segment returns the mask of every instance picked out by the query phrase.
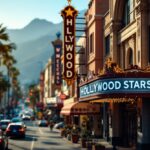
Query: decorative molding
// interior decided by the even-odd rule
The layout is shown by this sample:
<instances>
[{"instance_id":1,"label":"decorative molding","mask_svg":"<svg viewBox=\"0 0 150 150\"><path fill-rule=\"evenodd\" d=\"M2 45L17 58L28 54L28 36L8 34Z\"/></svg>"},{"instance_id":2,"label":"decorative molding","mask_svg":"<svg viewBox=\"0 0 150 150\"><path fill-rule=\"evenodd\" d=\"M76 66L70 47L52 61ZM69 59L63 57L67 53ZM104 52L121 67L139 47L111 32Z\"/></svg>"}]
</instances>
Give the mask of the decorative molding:
<instances>
[{"instance_id":1,"label":"decorative molding","mask_svg":"<svg viewBox=\"0 0 150 150\"><path fill-rule=\"evenodd\" d=\"M110 57L106 59L103 70L100 70L99 75L115 74L116 73L123 73L123 70L116 64L118 63L113 62L111 57Z\"/></svg>"}]
</instances>

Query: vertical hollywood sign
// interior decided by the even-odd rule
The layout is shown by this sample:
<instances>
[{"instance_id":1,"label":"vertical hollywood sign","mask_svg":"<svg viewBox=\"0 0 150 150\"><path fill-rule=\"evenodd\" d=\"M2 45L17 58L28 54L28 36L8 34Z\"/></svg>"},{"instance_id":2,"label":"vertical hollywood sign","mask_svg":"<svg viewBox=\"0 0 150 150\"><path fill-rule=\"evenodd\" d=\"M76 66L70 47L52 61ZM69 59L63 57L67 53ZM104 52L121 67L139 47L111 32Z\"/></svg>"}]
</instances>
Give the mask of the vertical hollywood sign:
<instances>
[{"instance_id":1,"label":"vertical hollywood sign","mask_svg":"<svg viewBox=\"0 0 150 150\"><path fill-rule=\"evenodd\" d=\"M57 85L61 85L61 56L62 46L60 45L56 45L55 48L55 84Z\"/></svg>"},{"instance_id":2,"label":"vertical hollywood sign","mask_svg":"<svg viewBox=\"0 0 150 150\"><path fill-rule=\"evenodd\" d=\"M64 63L63 61L64 67L64 71L63 76L69 86L73 82L75 78L75 20L78 13L71 5L68 6L63 9L65 10L62 10L61 14L64 20Z\"/></svg>"}]
</instances>

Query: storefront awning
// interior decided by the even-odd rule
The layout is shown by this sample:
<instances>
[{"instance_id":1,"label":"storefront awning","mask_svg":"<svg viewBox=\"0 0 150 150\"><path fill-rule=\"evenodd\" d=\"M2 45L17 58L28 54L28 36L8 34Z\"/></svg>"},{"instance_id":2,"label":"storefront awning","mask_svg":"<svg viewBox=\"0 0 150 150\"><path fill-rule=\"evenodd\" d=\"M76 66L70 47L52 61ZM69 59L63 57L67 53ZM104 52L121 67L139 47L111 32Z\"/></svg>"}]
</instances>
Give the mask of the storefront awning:
<instances>
[{"instance_id":1,"label":"storefront awning","mask_svg":"<svg viewBox=\"0 0 150 150\"><path fill-rule=\"evenodd\" d=\"M76 102L72 103L65 105L62 109L60 113L63 115L82 115L95 114L100 112L100 108L99 105L95 104L86 103L82 102Z\"/></svg>"}]
</instances>

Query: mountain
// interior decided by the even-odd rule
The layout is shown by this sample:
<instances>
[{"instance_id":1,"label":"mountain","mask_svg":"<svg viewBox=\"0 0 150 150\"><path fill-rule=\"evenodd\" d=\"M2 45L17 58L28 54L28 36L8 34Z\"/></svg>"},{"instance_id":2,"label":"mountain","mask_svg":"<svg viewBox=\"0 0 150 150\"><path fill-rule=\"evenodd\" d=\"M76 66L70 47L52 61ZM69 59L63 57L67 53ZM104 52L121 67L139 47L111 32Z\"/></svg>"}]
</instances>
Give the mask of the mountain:
<instances>
[{"instance_id":1,"label":"mountain","mask_svg":"<svg viewBox=\"0 0 150 150\"><path fill-rule=\"evenodd\" d=\"M34 80L38 80L41 69L43 69L45 65L49 58L53 55L54 51L51 42L56 39L56 33L58 32L62 32L62 23L55 24L46 20L42 19L33 19L28 25L21 29L17 29L13 30L14 29L8 29L8 33L12 42L16 43L17 46L17 50L13 52L14 55L17 60L17 66L21 72L20 79L21 82L30 82Z\"/></svg>"},{"instance_id":2,"label":"mountain","mask_svg":"<svg viewBox=\"0 0 150 150\"><path fill-rule=\"evenodd\" d=\"M51 22L46 21L48 20L41 19L35 18L37 19L32 20L28 25L21 29L9 30L8 29L8 33L10 36L12 41L16 42L17 43L22 43L30 41L41 37L46 35L47 34L57 34L55 33L62 30L62 23L56 24L55 24Z\"/></svg>"},{"instance_id":3,"label":"mountain","mask_svg":"<svg viewBox=\"0 0 150 150\"><path fill-rule=\"evenodd\" d=\"M51 43L53 41L56 39L56 34L57 32L61 32L61 34L63 30L63 26L62 22L55 24L44 19L42 19L36 18L23 28L21 29L8 29L7 32L12 42L16 43L17 47L17 50L13 52L14 55L17 60L17 67L19 68L21 75L20 74L20 79L21 83L29 83L35 81L37 81L39 78L40 71L43 70L48 60L54 53L54 49ZM83 16L85 12L85 10L80 12L79 13L79 17Z\"/></svg>"}]
</instances>

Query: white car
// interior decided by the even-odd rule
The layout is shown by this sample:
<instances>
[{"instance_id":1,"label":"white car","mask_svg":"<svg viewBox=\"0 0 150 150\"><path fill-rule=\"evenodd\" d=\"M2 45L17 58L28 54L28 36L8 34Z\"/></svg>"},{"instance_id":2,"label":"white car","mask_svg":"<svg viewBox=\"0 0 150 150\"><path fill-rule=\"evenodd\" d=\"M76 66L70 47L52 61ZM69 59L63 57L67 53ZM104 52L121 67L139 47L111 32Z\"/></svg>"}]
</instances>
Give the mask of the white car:
<instances>
[{"instance_id":1,"label":"white car","mask_svg":"<svg viewBox=\"0 0 150 150\"><path fill-rule=\"evenodd\" d=\"M23 115L22 118L22 120L31 120L31 116L27 115Z\"/></svg>"},{"instance_id":2,"label":"white car","mask_svg":"<svg viewBox=\"0 0 150 150\"><path fill-rule=\"evenodd\" d=\"M5 120L1 120L0 123L0 127L4 132L11 121L8 119L3 119Z\"/></svg>"},{"instance_id":3,"label":"white car","mask_svg":"<svg viewBox=\"0 0 150 150\"><path fill-rule=\"evenodd\" d=\"M54 126L55 129L59 129L64 127L65 126L64 122L58 122L60 123L56 123Z\"/></svg>"}]
</instances>

